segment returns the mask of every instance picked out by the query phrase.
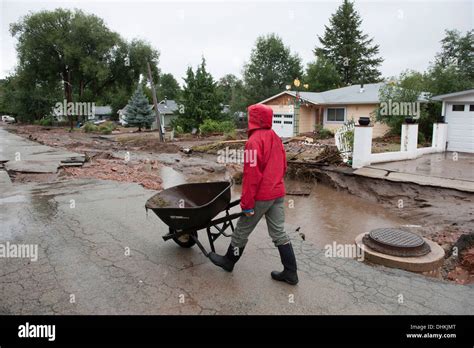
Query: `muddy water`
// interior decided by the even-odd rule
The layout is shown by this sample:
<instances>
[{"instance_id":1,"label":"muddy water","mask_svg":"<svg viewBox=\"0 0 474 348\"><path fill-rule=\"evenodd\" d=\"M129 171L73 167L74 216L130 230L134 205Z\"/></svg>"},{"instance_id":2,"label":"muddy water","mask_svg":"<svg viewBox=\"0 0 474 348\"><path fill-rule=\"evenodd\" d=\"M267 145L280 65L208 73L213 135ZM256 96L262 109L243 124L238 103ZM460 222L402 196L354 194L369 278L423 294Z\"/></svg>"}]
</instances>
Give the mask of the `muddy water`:
<instances>
[{"instance_id":1,"label":"muddy water","mask_svg":"<svg viewBox=\"0 0 474 348\"><path fill-rule=\"evenodd\" d=\"M292 229L300 228L300 232L304 233L306 240L321 248L334 242L341 243L353 243L355 238L358 234L382 227L393 227L405 225L407 222L378 205L371 203L352 195L334 189L321 184L303 184L289 179L286 184L287 188L300 189L302 184L304 190L310 188L310 196L293 196L289 195L285 196L286 205L285 209L287 228ZM169 167L163 166L161 174L165 188L184 183L199 181L194 178L189 178ZM241 193L241 185L234 185L232 189L232 199L237 199ZM202 176L200 181L224 180L223 176Z\"/></svg>"},{"instance_id":2,"label":"muddy water","mask_svg":"<svg viewBox=\"0 0 474 348\"><path fill-rule=\"evenodd\" d=\"M341 243L353 243L356 236L363 232L367 232L373 229L383 227L393 227L407 224L407 222L392 214L382 207L346 193L338 191L321 184L317 184L312 189L311 195L306 197L287 196L285 200L294 199L294 209L287 204L286 213L286 221L290 224L301 227L301 231L305 234L307 240L319 246L323 246L334 242Z\"/></svg>"}]
</instances>

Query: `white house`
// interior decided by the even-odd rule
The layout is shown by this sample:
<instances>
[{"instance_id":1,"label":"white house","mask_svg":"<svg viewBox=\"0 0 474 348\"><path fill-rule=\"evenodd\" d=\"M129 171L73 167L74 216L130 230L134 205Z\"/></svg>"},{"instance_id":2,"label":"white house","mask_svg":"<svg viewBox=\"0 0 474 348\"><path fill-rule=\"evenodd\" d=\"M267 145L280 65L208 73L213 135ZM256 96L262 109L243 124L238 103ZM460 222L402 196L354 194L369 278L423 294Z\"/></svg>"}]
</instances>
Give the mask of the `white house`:
<instances>
[{"instance_id":1,"label":"white house","mask_svg":"<svg viewBox=\"0 0 474 348\"><path fill-rule=\"evenodd\" d=\"M450 151L465 152L474 153L474 89L462 91L433 97L432 100L442 101L442 114L447 124L447 150Z\"/></svg>"}]
</instances>

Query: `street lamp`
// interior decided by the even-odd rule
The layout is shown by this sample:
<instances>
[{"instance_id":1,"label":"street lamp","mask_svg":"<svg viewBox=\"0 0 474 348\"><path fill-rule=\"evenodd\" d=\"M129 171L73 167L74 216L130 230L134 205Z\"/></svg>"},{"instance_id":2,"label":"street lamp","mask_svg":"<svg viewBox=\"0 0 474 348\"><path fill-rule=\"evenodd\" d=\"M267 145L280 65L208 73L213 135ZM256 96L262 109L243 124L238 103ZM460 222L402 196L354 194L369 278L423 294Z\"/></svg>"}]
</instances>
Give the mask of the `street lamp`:
<instances>
[{"instance_id":1,"label":"street lamp","mask_svg":"<svg viewBox=\"0 0 474 348\"><path fill-rule=\"evenodd\" d=\"M299 132L299 111L301 103L300 92L301 80L300 82L299 78L295 78L293 82L293 84L296 88L295 89L295 97L293 101L294 111L294 134L298 134ZM303 83L303 87L306 91L309 87L309 84L305 83ZM290 84L285 86L288 91L291 90L292 85Z\"/></svg>"}]
</instances>

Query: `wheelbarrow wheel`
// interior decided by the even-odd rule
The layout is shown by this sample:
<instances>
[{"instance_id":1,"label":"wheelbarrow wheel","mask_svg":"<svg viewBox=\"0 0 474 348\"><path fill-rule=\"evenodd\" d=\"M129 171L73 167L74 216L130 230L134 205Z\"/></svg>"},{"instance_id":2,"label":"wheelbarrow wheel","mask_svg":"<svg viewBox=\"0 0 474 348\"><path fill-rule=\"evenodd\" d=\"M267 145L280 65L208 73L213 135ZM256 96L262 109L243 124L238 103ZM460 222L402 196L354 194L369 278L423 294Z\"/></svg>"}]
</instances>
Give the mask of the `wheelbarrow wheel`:
<instances>
[{"instance_id":1,"label":"wheelbarrow wheel","mask_svg":"<svg viewBox=\"0 0 474 348\"><path fill-rule=\"evenodd\" d=\"M196 244L195 240L192 237L191 239L191 235L196 236L197 236L197 231L194 231L189 234L185 234L178 237L173 237L172 239L180 246L184 248L190 248Z\"/></svg>"}]
</instances>

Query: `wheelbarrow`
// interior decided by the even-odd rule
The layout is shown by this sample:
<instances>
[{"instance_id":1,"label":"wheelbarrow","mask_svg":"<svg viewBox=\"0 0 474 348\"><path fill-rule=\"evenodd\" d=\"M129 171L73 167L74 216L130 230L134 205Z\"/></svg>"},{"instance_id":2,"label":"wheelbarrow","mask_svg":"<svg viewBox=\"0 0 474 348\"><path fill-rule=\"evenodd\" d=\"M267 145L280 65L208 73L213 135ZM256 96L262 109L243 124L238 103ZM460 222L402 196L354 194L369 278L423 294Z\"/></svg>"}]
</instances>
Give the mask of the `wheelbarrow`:
<instances>
[{"instance_id":1,"label":"wheelbarrow","mask_svg":"<svg viewBox=\"0 0 474 348\"><path fill-rule=\"evenodd\" d=\"M231 182L222 181L216 182L183 184L166 189L152 196L145 204L145 208L153 211L169 228L169 233L162 237L166 241L171 239L183 248L189 248L197 244L201 251L208 257L208 253L198 238L198 231L202 230L206 230L211 250L215 253L214 241L222 235L229 238L234 230L233 220L243 215L242 212L230 214L230 209L240 203L240 199L231 202ZM225 216L217 218L215 217L225 211ZM231 232L227 232L230 228Z\"/></svg>"}]
</instances>

